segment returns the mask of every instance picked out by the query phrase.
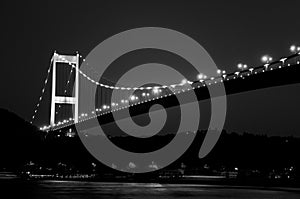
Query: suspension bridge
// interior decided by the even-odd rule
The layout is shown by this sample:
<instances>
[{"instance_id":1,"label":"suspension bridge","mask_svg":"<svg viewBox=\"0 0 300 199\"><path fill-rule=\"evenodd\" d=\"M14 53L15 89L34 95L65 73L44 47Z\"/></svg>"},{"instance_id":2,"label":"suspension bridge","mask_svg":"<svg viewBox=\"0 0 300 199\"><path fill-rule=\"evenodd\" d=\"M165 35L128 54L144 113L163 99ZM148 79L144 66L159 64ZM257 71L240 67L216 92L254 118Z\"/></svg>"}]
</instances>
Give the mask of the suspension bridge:
<instances>
[{"instance_id":1,"label":"suspension bridge","mask_svg":"<svg viewBox=\"0 0 300 199\"><path fill-rule=\"evenodd\" d=\"M142 114L148 111L147 107L151 106L157 103L163 104L167 107L178 106L178 104L173 102L175 97L187 95L192 92L196 94L198 101L207 99L218 96L210 96L209 89L217 86L223 83L227 95L259 89L289 84L300 83L300 66L300 51L296 51L292 56L284 57L274 61L268 60L262 65L251 68L240 66L238 71L228 74L224 71L218 70L215 76L209 77L201 73L196 81L190 81L185 79L169 85L155 85L130 87L123 85L116 85L110 80L103 78L99 81L94 79L79 69L80 63L87 61L78 54L74 55L61 55L55 52L52 57L40 98L35 108L34 113L31 119L31 123L34 123L46 90L46 86L51 80L52 84L51 89L51 103L50 120L49 125L42 126L39 130L46 131L67 131L72 128L75 124L88 125L90 119L97 118L104 123L112 122L112 113L126 111L126 109L134 110L134 115ZM97 87L95 106L95 110L79 110L78 104L79 100L80 85L79 76ZM115 92L113 99L112 92Z\"/></svg>"}]
</instances>

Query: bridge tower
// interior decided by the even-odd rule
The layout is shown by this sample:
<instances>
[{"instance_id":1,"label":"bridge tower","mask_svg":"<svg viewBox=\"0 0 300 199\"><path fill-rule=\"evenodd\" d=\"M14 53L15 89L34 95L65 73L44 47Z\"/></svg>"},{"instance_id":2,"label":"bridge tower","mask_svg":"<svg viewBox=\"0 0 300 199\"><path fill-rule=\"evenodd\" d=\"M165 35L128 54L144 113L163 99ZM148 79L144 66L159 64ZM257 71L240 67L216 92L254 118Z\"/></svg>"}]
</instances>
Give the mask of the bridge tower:
<instances>
[{"instance_id":1,"label":"bridge tower","mask_svg":"<svg viewBox=\"0 0 300 199\"><path fill-rule=\"evenodd\" d=\"M74 121L76 124L78 121L78 108L79 88L79 71L78 73L79 65L79 54L73 55L62 55L58 54L55 52L52 58L53 59L52 82L52 89L51 106L50 125L54 127L55 121L55 114L56 116L55 105L58 104L71 104L75 106L73 115ZM57 63L62 63L71 64L76 67L75 68L75 72L74 93L72 97L64 96L57 96L56 93L56 71Z\"/></svg>"}]
</instances>

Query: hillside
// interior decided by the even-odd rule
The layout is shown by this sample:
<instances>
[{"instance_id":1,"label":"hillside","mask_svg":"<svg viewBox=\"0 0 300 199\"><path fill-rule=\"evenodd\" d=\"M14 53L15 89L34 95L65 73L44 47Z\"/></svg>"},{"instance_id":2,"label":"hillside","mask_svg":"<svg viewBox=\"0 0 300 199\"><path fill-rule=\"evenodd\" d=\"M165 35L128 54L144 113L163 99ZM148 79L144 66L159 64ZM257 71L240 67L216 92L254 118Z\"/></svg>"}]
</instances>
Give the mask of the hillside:
<instances>
[{"instance_id":1,"label":"hillside","mask_svg":"<svg viewBox=\"0 0 300 199\"><path fill-rule=\"evenodd\" d=\"M0 155L1 159L0 164L0 169L4 168L9 167L10 169L17 168L29 159L34 158L38 158L40 155L43 137L43 133L41 132L34 126L17 115L9 111L4 109L0 109L0 124L1 128L0 131L1 136L0 137Z\"/></svg>"}]
</instances>

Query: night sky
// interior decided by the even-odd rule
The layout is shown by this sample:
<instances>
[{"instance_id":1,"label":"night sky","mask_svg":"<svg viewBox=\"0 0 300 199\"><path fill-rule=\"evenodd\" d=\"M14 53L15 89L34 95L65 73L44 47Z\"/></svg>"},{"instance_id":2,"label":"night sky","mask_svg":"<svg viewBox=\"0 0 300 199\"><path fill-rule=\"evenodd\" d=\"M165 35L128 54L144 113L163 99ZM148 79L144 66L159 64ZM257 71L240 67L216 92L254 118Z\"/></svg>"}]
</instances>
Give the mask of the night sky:
<instances>
[{"instance_id":1,"label":"night sky","mask_svg":"<svg viewBox=\"0 0 300 199\"><path fill-rule=\"evenodd\" d=\"M40 95L54 49L63 54L73 54L78 50L84 57L97 45L107 38L122 31L139 27L155 26L173 29L188 35L200 43L209 53L219 68L231 72L236 71L236 66L240 61L251 66L257 66L261 64L260 57L265 54L270 54L274 59L290 55L289 46L293 44L300 44L300 26L299 15L300 1L197 1L193 2L185 1L115 1L92 1L37 1L2 1L1 22L2 40L1 38L2 60L0 78L0 107L8 109L29 121ZM228 110L225 128L230 131L257 133L264 133L270 135L289 135L300 136L300 104L300 84L243 93L228 97ZM40 125L49 123L49 97L50 91L48 87L34 124Z\"/></svg>"}]
</instances>

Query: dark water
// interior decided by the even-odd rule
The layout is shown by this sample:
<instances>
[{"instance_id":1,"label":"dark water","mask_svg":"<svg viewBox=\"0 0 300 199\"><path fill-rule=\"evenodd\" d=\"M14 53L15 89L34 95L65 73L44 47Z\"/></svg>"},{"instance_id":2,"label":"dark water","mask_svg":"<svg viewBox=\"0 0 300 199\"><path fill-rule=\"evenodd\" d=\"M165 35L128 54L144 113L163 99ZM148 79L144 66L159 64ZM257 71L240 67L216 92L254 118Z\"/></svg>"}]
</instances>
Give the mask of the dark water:
<instances>
[{"instance_id":1,"label":"dark water","mask_svg":"<svg viewBox=\"0 0 300 199\"><path fill-rule=\"evenodd\" d=\"M184 184L186 185L146 183L114 183L92 182L56 181L35 181L37 182L12 179L0 180L1 193L0 198L4 199L9 198L20 198L43 199L77 199L81 198L86 199L118 199L153 199L184 199L200 199L198 198L213 199L225 198L236 199L244 198L251 199L300 199L300 192L277 190L268 190L249 188L226 187L218 186L202 185Z\"/></svg>"}]
</instances>

